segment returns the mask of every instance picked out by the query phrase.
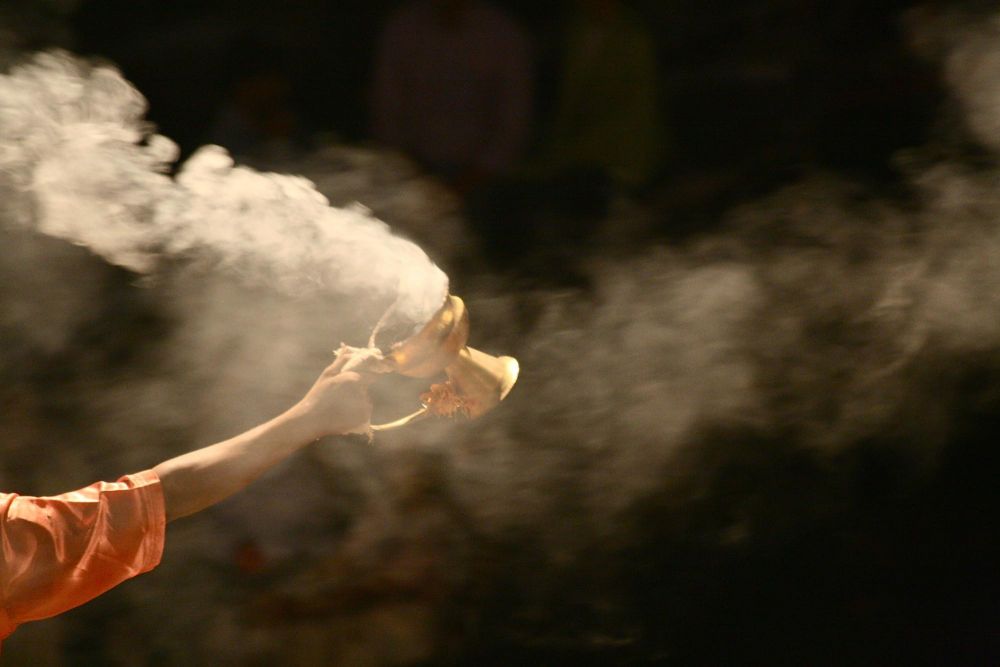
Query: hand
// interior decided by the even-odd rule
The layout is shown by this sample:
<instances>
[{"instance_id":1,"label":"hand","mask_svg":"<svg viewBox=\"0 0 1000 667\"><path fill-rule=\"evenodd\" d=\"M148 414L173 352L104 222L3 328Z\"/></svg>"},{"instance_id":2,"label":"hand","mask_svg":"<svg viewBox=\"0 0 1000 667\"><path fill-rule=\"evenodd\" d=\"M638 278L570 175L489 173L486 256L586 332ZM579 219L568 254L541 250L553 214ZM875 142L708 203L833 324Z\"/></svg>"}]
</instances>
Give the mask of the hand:
<instances>
[{"instance_id":1,"label":"hand","mask_svg":"<svg viewBox=\"0 0 1000 667\"><path fill-rule=\"evenodd\" d=\"M298 418L304 421L308 430L317 438L327 435L354 433L368 434L369 430L372 407L367 388L373 376L369 373L344 370L353 358L348 354L340 354L335 362L326 368L303 398L292 410Z\"/></svg>"}]
</instances>

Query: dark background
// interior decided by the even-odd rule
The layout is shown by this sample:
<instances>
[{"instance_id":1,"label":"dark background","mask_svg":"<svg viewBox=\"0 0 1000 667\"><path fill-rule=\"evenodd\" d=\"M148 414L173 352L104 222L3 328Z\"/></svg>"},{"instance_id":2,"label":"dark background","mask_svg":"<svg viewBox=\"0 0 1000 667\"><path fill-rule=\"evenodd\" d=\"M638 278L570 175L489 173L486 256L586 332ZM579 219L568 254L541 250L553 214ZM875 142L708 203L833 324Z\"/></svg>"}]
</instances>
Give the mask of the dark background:
<instances>
[{"instance_id":1,"label":"dark background","mask_svg":"<svg viewBox=\"0 0 1000 667\"><path fill-rule=\"evenodd\" d=\"M846 1L833 3L764 1L716 2L633 2L655 39L658 51L663 120L675 147L664 173L708 170L739 190L789 177L805 163L884 174L887 157L897 148L923 143L942 94L933 67L908 52L903 40L902 10L915 3ZM188 151L201 144L229 85L242 73L263 63L277 63L293 83L295 104L310 128L354 143L368 139L368 91L374 48L382 22L397 2L323 2L316 0L285 2L128 2L121 0L85 1L72 20L79 53L109 56L151 101L150 118ZM561 25L566 3L508 2L498 2L530 32L536 51L536 137L543 134L557 83Z\"/></svg>"}]
</instances>

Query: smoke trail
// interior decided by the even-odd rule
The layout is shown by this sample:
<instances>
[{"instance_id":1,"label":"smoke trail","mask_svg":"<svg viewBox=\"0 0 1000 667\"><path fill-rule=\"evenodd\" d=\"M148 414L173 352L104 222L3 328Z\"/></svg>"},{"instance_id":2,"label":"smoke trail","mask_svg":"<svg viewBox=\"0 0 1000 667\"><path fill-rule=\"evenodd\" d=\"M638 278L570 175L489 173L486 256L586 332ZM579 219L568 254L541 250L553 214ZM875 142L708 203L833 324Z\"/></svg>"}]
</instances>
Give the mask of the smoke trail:
<instances>
[{"instance_id":1,"label":"smoke trail","mask_svg":"<svg viewBox=\"0 0 1000 667\"><path fill-rule=\"evenodd\" d=\"M151 272L163 258L181 257L206 261L242 278L296 293L322 290L396 304L399 319L420 324L439 306L447 292L447 278L415 244L392 235L389 227L360 208L335 209L306 179L236 167L221 147L204 147L182 166L175 180L165 174L176 157L176 147L167 138L151 133L142 118L146 104L141 95L109 67L90 67L63 53L42 54L0 78L0 169L15 195L6 202L6 214L47 234L85 245L111 262L141 272Z\"/></svg>"},{"instance_id":2,"label":"smoke trail","mask_svg":"<svg viewBox=\"0 0 1000 667\"><path fill-rule=\"evenodd\" d=\"M414 163L402 155L375 149L333 144L320 147L306 155L282 156L255 156L251 165L260 170L300 174L308 178L334 206L343 207L361 200L379 218L415 241L446 269L459 265L473 254L476 242L461 215L461 202L458 196L434 177L425 173Z\"/></svg>"},{"instance_id":3,"label":"smoke trail","mask_svg":"<svg viewBox=\"0 0 1000 667\"><path fill-rule=\"evenodd\" d=\"M872 593L872 584L852 581L838 566L891 578L919 540L939 541L947 554L967 535L919 514L950 502L941 486L921 486L943 459L995 471L996 457L982 447L969 413L997 415L1000 354L1000 193L995 165L940 159L940 146L899 155L908 172L908 198L891 198L846 178L819 172L729 212L723 229L682 246L644 251L629 259L598 258L589 265L590 289L507 295L499 284L468 300L475 333L492 332L495 346L518 356L523 368L517 388L498 412L446 438L437 429L406 438L446 457L451 488L472 536L516 556L498 566L471 564L470 584L495 576L499 583L484 596L500 644L529 654L547 641L559 657L594 656L609 635L620 642L619 662L643 662L658 654L697 664L725 662L734 656L768 656L829 639L809 624L826 615L853 619L855 600L884 594L882 604L909 621L923 616L907 608L925 593ZM1000 77L990 73L1000 48L988 21L979 35L956 45L965 65L948 69L958 96L973 95L982 118L968 121L974 134L993 152ZM953 614L972 624L962 593L939 594L935 621ZM913 591L949 587L917 567L906 569L905 584ZM745 640L742 627L758 641L729 653L714 647L720 632L731 642ZM979 508L951 506L945 512L976 525ZM957 639L961 647L982 646L986 628ZM881 648L844 644L869 659ZM805 600L811 578L823 582L815 599ZM981 578L990 570L970 557L969 569ZM894 651L905 632L887 629ZM986 487L969 492L976 499L993 493ZM864 551L874 543L885 561ZM513 321L523 328L515 334L503 331ZM761 577L739 589L740 577ZM799 623L800 608L816 612ZM684 629L705 635L692 641Z\"/></svg>"},{"instance_id":4,"label":"smoke trail","mask_svg":"<svg viewBox=\"0 0 1000 667\"><path fill-rule=\"evenodd\" d=\"M778 436L819 457L833 457L870 439L892 437L905 444L905 456L918 464L932 459L949 434L947 409L935 386L919 380L921 367L934 368L945 359L1000 352L1000 295L1000 235L994 174L975 175L946 164L922 173L919 183L926 208L917 213L868 194L853 182L820 174L731 212L725 230L681 248L653 250L635 259L592 262L593 293L536 294L537 319L528 333L496 345L519 355L524 370L516 390L487 426L470 428L468 451L459 449L460 466L470 465L469 507L520 522L524 508L557 501L556 487L575 487L587 517L606 530L639 499L697 471L684 468L683 457L705 428L727 428ZM516 312L516 297L469 299L470 312L502 320ZM505 487L502 463L481 459L514 451ZM509 503L522 492L533 497Z\"/></svg>"}]
</instances>

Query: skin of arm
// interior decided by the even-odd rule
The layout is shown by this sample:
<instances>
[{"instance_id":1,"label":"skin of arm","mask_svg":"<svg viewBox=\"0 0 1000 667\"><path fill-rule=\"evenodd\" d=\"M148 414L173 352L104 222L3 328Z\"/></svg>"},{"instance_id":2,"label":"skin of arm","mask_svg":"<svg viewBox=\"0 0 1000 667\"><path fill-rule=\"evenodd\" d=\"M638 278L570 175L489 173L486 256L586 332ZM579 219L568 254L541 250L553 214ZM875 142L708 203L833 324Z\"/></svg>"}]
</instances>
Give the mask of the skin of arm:
<instances>
[{"instance_id":1,"label":"skin of arm","mask_svg":"<svg viewBox=\"0 0 1000 667\"><path fill-rule=\"evenodd\" d=\"M269 469L300 449L323 436L367 431L371 412L371 405L367 392L370 374L344 370L350 361L349 355L342 355L324 371L301 400L282 414L235 437L179 456L163 462L153 468L160 480L164 496L167 521L193 514L240 491Z\"/></svg>"}]
</instances>

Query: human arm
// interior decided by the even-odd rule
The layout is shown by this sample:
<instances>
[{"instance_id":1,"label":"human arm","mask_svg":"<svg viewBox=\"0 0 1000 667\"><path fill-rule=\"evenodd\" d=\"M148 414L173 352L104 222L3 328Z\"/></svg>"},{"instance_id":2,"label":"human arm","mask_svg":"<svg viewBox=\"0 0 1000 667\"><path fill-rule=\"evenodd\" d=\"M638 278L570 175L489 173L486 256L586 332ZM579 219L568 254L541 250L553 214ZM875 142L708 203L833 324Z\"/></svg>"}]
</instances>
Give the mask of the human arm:
<instances>
[{"instance_id":1,"label":"human arm","mask_svg":"<svg viewBox=\"0 0 1000 667\"><path fill-rule=\"evenodd\" d=\"M50 617L89 601L125 580L157 567L162 554L166 521L196 512L241 490L263 472L303 446L324 435L366 430L370 413L365 376L343 370L358 361L357 355L343 354L325 370L305 396L285 413L236 437L169 460L151 469L110 482L98 482L80 490L55 496L37 497L0 493L0 639L8 636L19 623Z\"/></svg>"},{"instance_id":2,"label":"human arm","mask_svg":"<svg viewBox=\"0 0 1000 667\"><path fill-rule=\"evenodd\" d=\"M321 374L307 394L291 408L280 415L233 438L164 461L153 468L162 485L167 522L195 513L224 499L243 489L266 471L303 447L323 436L366 430L371 411L366 389L366 377L355 372L342 370L350 360L350 355L342 355Z\"/></svg>"}]
</instances>

